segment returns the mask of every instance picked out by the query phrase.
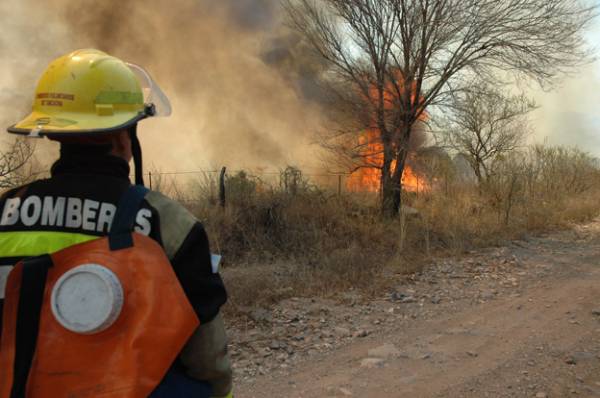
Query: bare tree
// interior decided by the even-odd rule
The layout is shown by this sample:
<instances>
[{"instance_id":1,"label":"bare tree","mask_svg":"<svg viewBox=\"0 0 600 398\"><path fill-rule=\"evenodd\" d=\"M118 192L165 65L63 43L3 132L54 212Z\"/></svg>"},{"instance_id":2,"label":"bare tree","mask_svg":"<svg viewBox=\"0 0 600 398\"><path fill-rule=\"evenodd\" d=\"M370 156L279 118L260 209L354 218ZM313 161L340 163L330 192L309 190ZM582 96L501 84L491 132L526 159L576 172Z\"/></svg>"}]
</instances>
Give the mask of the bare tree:
<instances>
[{"instance_id":1,"label":"bare tree","mask_svg":"<svg viewBox=\"0 0 600 398\"><path fill-rule=\"evenodd\" d=\"M335 119L345 121L331 136L331 145L350 152L349 158L361 158L366 161L358 167L381 167L382 209L386 215L397 215L401 204L402 176L409 149L410 138L414 125L420 121L429 107L446 103L466 79L475 75L492 82L499 71L504 71L503 75L527 76L543 84L551 83L558 74L585 62L589 54L583 50L581 33L595 16L596 8L584 0L282 0L289 16L290 24L330 66L325 76L339 102L344 103ZM373 145L366 145L358 139L365 130L376 131L380 149L373 155ZM382 161L372 165L374 156Z\"/></svg>"},{"instance_id":2,"label":"bare tree","mask_svg":"<svg viewBox=\"0 0 600 398\"><path fill-rule=\"evenodd\" d=\"M34 152L34 146L29 139L17 139L4 151L0 152L0 190L12 188L23 184L30 180L35 173L33 167L32 161Z\"/></svg>"},{"instance_id":3,"label":"bare tree","mask_svg":"<svg viewBox=\"0 0 600 398\"><path fill-rule=\"evenodd\" d=\"M488 85L482 83L476 87L457 94L451 104L451 109L441 121L442 128L439 134L444 144L451 149L464 155L475 174L480 185L487 180L493 171L493 164L503 156L519 148L523 143L530 130L529 126L524 116L535 108L536 104L523 95L517 96L502 92Z\"/></svg>"}]
</instances>

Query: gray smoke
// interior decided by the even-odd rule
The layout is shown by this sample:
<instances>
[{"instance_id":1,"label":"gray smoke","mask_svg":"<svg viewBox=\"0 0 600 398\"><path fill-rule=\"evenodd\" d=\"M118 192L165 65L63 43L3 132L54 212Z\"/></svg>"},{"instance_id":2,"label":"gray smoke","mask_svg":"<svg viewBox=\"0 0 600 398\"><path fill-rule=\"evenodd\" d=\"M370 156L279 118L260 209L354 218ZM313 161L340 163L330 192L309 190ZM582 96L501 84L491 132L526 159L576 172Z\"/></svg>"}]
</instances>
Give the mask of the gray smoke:
<instances>
[{"instance_id":1,"label":"gray smoke","mask_svg":"<svg viewBox=\"0 0 600 398\"><path fill-rule=\"evenodd\" d=\"M279 7L272 0L177 0L166 2L161 0L135 1L111 0L106 1L84 0L75 3L67 0L4 0L0 8L5 33L0 40L0 51L5 61L0 68L0 77L3 89L0 97L4 117L11 122L27 112L36 79L50 60L78 48L96 48L146 67L173 102L174 114L168 119L143 121L140 128L147 163L163 170L186 170L219 166L279 168L289 164L315 166L311 133L318 129L322 121L316 85L310 81L319 73L303 61L297 44L283 26ZM274 56L277 52L285 55L278 58Z\"/></svg>"},{"instance_id":2,"label":"gray smoke","mask_svg":"<svg viewBox=\"0 0 600 398\"><path fill-rule=\"evenodd\" d=\"M281 8L275 0L148 0L143 2L130 0L81 0L75 3L68 0L3 0L0 5L4 33L0 38L0 52L4 61L0 66L0 104L3 110L0 120L4 126L12 123L28 112L37 78L52 59L79 48L96 48L147 68L172 101L174 112L171 118L143 121L140 127L146 166L166 171L213 169L226 165L232 168L284 168L288 163L304 168L322 168L322 155L315 143L314 132L324 129L326 110L333 100L320 82L327 65L299 36L285 27ZM419 148L426 138L420 129L414 134L411 148ZM45 142L40 150L50 146Z\"/></svg>"},{"instance_id":3,"label":"gray smoke","mask_svg":"<svg viewBox=\"0 0 600 398\"><path fill-rule=\"evenodd\" d=\"M539 143L544 142L554 145L576 146L585 151L590 152L593 156L600 157L600 119L598 112L598 104L600 104L600 63L596 62L581 69L577 75L566 78L557 90L550 93L540 92L536 93L536 99L541 108L532 113L531 117L536 133L531 137L531 141Z\"/></svg>"},{"instance_id":4,"label":"gray smoke","mask_svg":"<svg viewBox=\"0 0 600 398\"><path fill-rule=\"evenodd\" d=\"M256 30L262 31L276 29L279 17L279 9L276 2L272 0L228 0L216 2L212 0L203 0L202 3L205 7L211 6L216 8L223 7L227 8L233 22L241 29Z\"/></svg>"}]
</instances>

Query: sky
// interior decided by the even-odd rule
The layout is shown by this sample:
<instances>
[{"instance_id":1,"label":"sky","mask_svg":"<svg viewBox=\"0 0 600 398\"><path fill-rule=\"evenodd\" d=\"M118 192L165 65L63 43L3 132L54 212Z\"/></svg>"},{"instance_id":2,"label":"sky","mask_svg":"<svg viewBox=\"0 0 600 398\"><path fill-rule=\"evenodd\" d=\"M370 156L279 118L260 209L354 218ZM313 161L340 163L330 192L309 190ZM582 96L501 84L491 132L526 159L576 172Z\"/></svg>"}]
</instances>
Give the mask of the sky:
<instances>
[{"instance_id":1,"label":"sky","mask_svg":"<svg viewBox=\"0 0 600 398\"><path fill-rule=\"evenodd\" d=\"M530 138L530 142L558 145L576 146L600 158L600 17L587 34L588 43L597 49L595 55L598 60L582 68L571 76L565 77L555 89L549 92L544 92L540 90L534 91L533 96L540 108L531 114L531 120L535 130L534 134Z\"/></svg>"}]
</instances>

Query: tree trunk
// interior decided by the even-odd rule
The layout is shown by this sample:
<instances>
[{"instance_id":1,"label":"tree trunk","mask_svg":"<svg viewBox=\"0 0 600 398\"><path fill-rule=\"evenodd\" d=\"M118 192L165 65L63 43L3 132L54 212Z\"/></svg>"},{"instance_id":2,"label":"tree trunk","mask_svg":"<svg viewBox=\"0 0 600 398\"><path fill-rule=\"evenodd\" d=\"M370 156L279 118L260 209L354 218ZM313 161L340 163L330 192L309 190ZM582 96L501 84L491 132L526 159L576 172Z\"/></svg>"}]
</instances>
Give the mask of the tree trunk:
<instances>
[{"instance_id":1,"label":"tree trunk","mask_svg":"<svg viewBox=\"0 0 600 398\"><path fill-rule=\"evenodd\" d=\"M382 212L385 217L389 218L393 218L399 215L401 209L402 191L402 178L406 162L408 151L406 150L401 150L396 157L394 166L391 160L391 158L387 163L384 158L384 168L382 171Z\"/></svg>"},{"instance_id":2,"label":"tree trunk","mask_svg":"<svg viewBox=\"0 0 600 398\"><path fill-rule=\"evenodd\" d=\"M474 167L474 171L477 179L478 186L482 186L483 182L483 176L481 172L479 164L478 163L476 167Z\"/></svg>"},{"instance_id":3,"label":"tree trunk","mask_svg":"<svg viewBox=\"0 0 600 398\"><path fill-rule=\"evenodd\" d=\"M395 217L398 214L395 210L395 194L396 187L394 183L392 172L392 157L385 151L381 177L381 187L382 189L381 194L382 206L381 210L384 217L391 218Z\"/></svg>"},{"instance_id":4,"label":"tree trunk","mask_svg":"<svg viewBox=\"0 0 600 398\"><path fill-rule=\"evenodd\" d=\"M476 177L477 181L479 187L481 187L483 182L483 176L481 172L481 165L480 161L476 156L472 156L468 161Z\"/></svg>"}]
</instances>

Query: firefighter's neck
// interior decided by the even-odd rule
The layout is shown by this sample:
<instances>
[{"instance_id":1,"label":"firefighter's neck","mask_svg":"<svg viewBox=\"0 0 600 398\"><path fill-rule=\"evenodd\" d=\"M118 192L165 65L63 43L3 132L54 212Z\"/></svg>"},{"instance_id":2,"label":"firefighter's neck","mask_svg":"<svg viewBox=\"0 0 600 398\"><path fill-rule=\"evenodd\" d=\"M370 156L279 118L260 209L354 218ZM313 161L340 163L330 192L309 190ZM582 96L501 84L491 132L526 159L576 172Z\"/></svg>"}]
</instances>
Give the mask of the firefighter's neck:
<instances>
[{"instance_id":1,"label":"firefighter's neck","mask_svg":"<svg viewBox=\"0 0 600 398\"><path fill-rule=\"evenodd\" d=\"M111 142L112 148L110 152L111 155L124 159L128 163L132 160L132 156L131 141L129 134L126 130L124 130L116 134L111 134Z\"/></svg>"}]
</instances>

